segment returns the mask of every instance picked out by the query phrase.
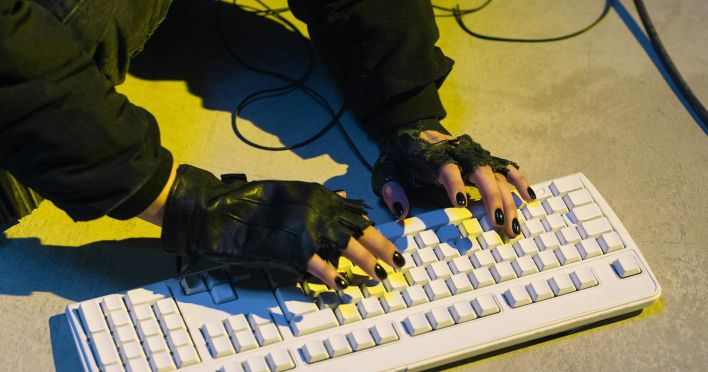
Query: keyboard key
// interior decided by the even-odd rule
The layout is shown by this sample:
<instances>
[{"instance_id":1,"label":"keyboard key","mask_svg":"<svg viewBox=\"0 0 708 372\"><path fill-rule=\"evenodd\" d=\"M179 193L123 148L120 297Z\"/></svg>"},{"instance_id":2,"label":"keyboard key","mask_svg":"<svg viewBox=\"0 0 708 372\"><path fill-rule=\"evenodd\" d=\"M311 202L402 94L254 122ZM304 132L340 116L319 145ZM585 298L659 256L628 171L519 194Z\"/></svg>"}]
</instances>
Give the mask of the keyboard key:
<instances>
[{"instance_id":1,"label":"keyboard key","mask_svg":"<svg viewBox=\"0 0 708 372\"><path fill-rule=\"evenodd\" d=\"M153 336L157 336L162 337L162 333L158 324L154 317L139 321L137 325L138 333L140 337L144 342L146 338Z\"/></svg>"},{"instance_id":2,"label":"keyboard key","mask_svg":"<svg viewBox=\"0 0 708 372\"><path fill-rule=\"evenodd\" d=\"M254 327L254 332L258 343L262 346L269 345L283 340L277 328L277 326L273 323L267 323ZM331 310L327 309L322 311L327 311L331 314ZM332 315L333 320L335 315Z\"/></svg>"},{"instance_id":3,"label":"keyboard key","mask_svg":"<svg viewBox=\"0 0 708 372\"><path fill-rule=\"evenodd\" d=\"M171 313L166 315L161 318L160 322L160 326L164 334L166 334L172 330L185 329L186 327L180 315L175 313Z\"/></svg>"},{"instance_id":4,"label":"keyboard key","mask_svg":"<svg viewBox=\"0 0 708 372\"><path fill-rule=\"evenodd\" d=\"M121 326L128 325L132 326L133 325L126 309L121 309L107 314L106 319L109 327L111 331L115 332L116 329Z\"/></svg>"},{"instance_id":5,"label":"keyboard key","mask_svg":"<svg viewBox=\"0 0 708 372\"><path fill-rule=\"evenodd\" d=\"M182 288L185 295L191 295L207 291L207 288L203 281L202 276L198 274L194 275L190 275L185 277L180 280L180 284Z\"/></svg>"},{"instance_id":6,"label":"keyboard key","mask_svg":"<svg viewBox=\"0 0 708 372\"><path fill-rule=\"evenodd\" d=\"M552 276L548 281L549 284L555 295L558 296L573 292L576 290L575 286L568 275L564 273L559 273Z\"/></svg>"},{"instance_id":7,"label":"keyboard key","mask_svg":"<svg viewBox=\"0 0 708 372\"><path fill-rule=\"evenodd\" d=\"M130 309L131 308L143 304L151 304L160 299L164 298L164 295L160 294L144 288L139 288L130 290L126 293L125 298L126 303Z\"/></svg>"},{"instance_id":8,"label":"keyboard key","mask_svg":"<svg viewBox=\"0 0 708 372\"><path fill-rule=\"evenodd\" d=\"M122 345L119 349L120 354L124 364L128 364L129 360L138 358L145 359L147 358L139 341L132 341L134 342L129 342Z\"/></svg>"},{"instance_id":9,"label":"keyboard key","mask_svg":"<svg viewBox=\"0 0 708 372\"><path fill-rule=\"evenodd\" d=\"M448 265L445 261L439 261L431 264L427 269L428 276L433 280L442 279L444 280L450 277L452 274Z\"/></svg>"},{"instance_id":10,"label":"keyboard key","mask_svg":"<svg viewBox=\"0 0 708 372\"><path fill-rule=\"evenodd\" d=\"M585 239L575 246L583 259L587 259L598 256L602 255L603 253L599 245L595 239Z\"/></svg>"},{"instance_id":11,"label":"keyboard key","mask_svg":"<svg viewBox=\"0 0 708 372\"><path fill-rule=\"evenodd\" d=\"M466 274L472 271L474 268L469 258L465 256L459 256L461 257L454 258L449 264L450 269L453 274L464 273Z\"/></svg>"},{"instance_id":12,"label":"keyboard key","mask_svg":"<svg viewBox=\"0 0 708 372\"><path fill-rule=\"evenodd\" d=\"M174 353L177 368L184 368L191 365L195 365L200 363L201 361L197 353L195 348L190 344L177 347Z\"/></svg>"},{"instance_id":13,"label":"keyboard key","mask_svg":"<svg viewBox=\"0 0 708 372\"><path fill-rule=\"evenodd\" d=\"M495 284L495 281L491 273L487 267L482 267L474 270L467 275L470 280L475 289L476 289Z\"/></svg>"},{"instance_id":14,"label":"keyboard key","mask_svg":"<svg viewBox=\"0 0 708 372\"><path fill-rule=\"evenodd\" d=\"M482 250L479 244L475 238L465 237L460 240L456 243L455 248L459 251L460 255L465 256L471 256L474 252Z\"/></svg>"},{"instance_id":15,"label":"keyboard key","mask_svg":"<svg viewBox=\"0 0 708 372\"><path fill-rule=\"evenodd\" d=\"M596 238L605 233L612 231L612 227L606 217L602 217L596 219L582 222L578 224L578 230L580 234L583 239Z\"/></svg>"},{"instance_id":16,"label":"keyboard key","mask_svg":"<svg viewBox=\"0 0 708 372\"><path fill-rule=\"evenodd\" d=\"M575 208L570 211L567 216L573 223L577 224L581 222L588 221L602 216L602 213L598 205L594 203L584 205Z\"/></svg>"},{"instance_id":17,"label":"keyboard key","mask_svg":"<svg viewBox=\"0 0 708 372\"><path fill-rule=\"evenodd\" d=\"M149 319L155 319L155 316L150 305L139 305L131 309L130 314L134 324L138 325L137 324L139 321Z\"/></svg>"},{"instance_id":18,"label":"keyboard key","mask_svg":"<svg viewBox=\"0 0 708 372\"><path fill-rule=\"evenodd\" d=\"M270 369L265 359L261 356L257 356L249 359L244 362L243 363L244 370L247 372L270 372Z\"/></svg>"},{"instance_id":19,"label":"keyboard key","mask_svg":"<svg viewBox=\"0 0 708 372\"><path fill-rule=\"evenodd\" d=\"M536 195L536 202L539 202L544 200L547 198L552 196L552 194L548 187L542 184L538 184L536 185L532 185L531 187L534 191Z\"/></svg>"},{"instance_id":20,"label":"keyboard key","mask_svg":"<svg viewBox=\"0 0 708 372\"><path fill-rule=\"evenodd\" d=\"M405 277L409 285L424 285L428 283L430 279L424 267L416 267L411 269L405 273Z\"/></svg>"},{"instance_id":21,"label":"keyboard key","mask_svg":"<svg viewBox=\"0 0 708 372\"><path fill-rule=\"evenodd\" d=\"M398 292L387 292L384 296L380 301L383 308L386 313L388 313L399 310L405 309L406 307L405 301L403 299L402 295Z\"/></svg>"},{"instance_id":22,"label":"keyboard key","mask_svg":"<svg viewBox=\"0 0 708 372\"><path fill-rule=\"evenodd\" d=\"M545 210L540 202L536 201L537 202L532 202L525 205L521 208L522 213L527 222L531 220L539 219L546 215Z\"/></svg>"},{"instance_id":23,"label":"keyboard key","mask_svg":"<svg viewBox=\"0 0 708 372\"><path fill-rule=\"evenodd\" d=\"M237 299L237 297L235 293L231 287L230 283L226 282L226 283L215 284L210 291L209 291L213 301L217 304L222 304L228 302L233 301Z\"/></svg>"},{"instance_id":24,"label":"keyboard key","mask_svg":"<svg viewBox=\"0 0 708 372\"><path fill-rule=\"evenodd\" d=\"M420 249L437 246L440 242L437 236L433 230L425 230L415 235L415 240L417 245Z\"/></svg>"},{"instance_id":25,"label":"keyboard key","mask_svg":"<svg viewBox=\"0 0 708 372\"><path fill-rule=\"evenodd\" d=\"M575 245L570 244L566 244L558 248L554 252L561 265L566 265L577 262L581 261L581 257Z\"/></svg>"},{"instance_id":26,"label":"keyboard key","mask_svg":"<svg viewBox=\"0 0 708 372\"><path fill-rule=\"evenodd\" d=\"M407 287L408 283L406 279L404 274L400 272L397 273L389 274L387 278L383 280L384 288L385 286L386 291L390 292L395 291L400 291Z\"/></svg>"},{"instance_id":27,"label":"keyboard key","mask_svg":"<svg viewBox=\"0 0 708 372\"><path fill-rule=\"evenodd\" d=\"M109 333L105 331L91 334L91 345L93 349L96 360L100 368L104 368L107 366L120 363L120 361L117 349ZM91 303L95 304L98 309L98 304L92 301Z\"/></svg>"},{"instance_id":28,"label":"keyboard key","mask_svg":"<svg viewBox=\"0 0 708 372\"><path fill-rule=\"evenodd\" d=\"M156 353L164 351L170 352L165 340L162 335L154 335L146 338L144 343L144 347L149 358Z\"/></svg>"},{"instance_id":29,"label":"keyboard key","mask_svg":"<svg viewBox=\"0 0 708 372\"><path fill-rule=\"evenodd\" d=\"M127 372L151 372L151 368L146 358L134 358L127 362L125 366Z\"/></svg>"},{"instance_id":30,"label":"keyboard key","mask_svg":"<svg viewBox=\"0 0 708 372\"><path fill-rule=\"evenodd\" d=\"M517 277L515 272L511 265L508 261L504 261L496 264L490 269L490 271L496 282L499 283L510 280L514 279Z\"/></svg>"},{"instance_id":31,"label":"keyboard key","mask_svg":"<svg viewBox=\"0 0 708 372\"><path fill-rule=\"evenodd\" d=\"M472 255L470 259L472 263L475 268L485 267L489 267L493 266L496 262L493 257L490 251L486 250L476 252Z\"/></svg>"},{"instance_id":32,"label":"keyboard key","mask_svg":"<svg viewBox=\"0 0 708 372\"><path fill-rule=\"evenodd\" d=\"M534 261L538 267L539 271L543 271L548 270L561 266L556 257L554 252L549 250L539 252L537 255L533 256Z\"/></svg>"},{"instance_id":33,"label":"keyboard key","mask_svg":"<svg viewBox=\"0 0 708 372\"><path fill-rule=\"evenodd\" d=\"M430 282L424 286L425 292L430 301L435 301L447 297L451 296L451 294L447 286L447 285L443 279L437 279Z\"/></svg>"},{"instance_id":34,"label":"keyboard key","mask_svg":"<svg viewBox=\"0 0 708 372\"><path fill-rule=\"evenodd\" d=\"M447 327L455 323L451 315L448 311L446 307L439 307L433 309L426 313L426 316L433 329L439 329Z\"/></svg>"},{"instance_id":35,"label":"keyboard key","mask_svg":"<svg viewBox=\"0 0 708 372\"><path fill-rule=\"evenodd\" d=\"M276 372L289 370L295 368L295 365L287 350L286 349L273 351L266 356L266 361L271 371Z\"/></svg>"},{"instance_id":36,"label":"keyboard key","mask_svg":"<svg viewBox=\"0 0 708 372\"><path fill-rule=\"evenodd\" d=\"M246 318L243 314L237 314L230 317L223 321L227 332L229 336L233 336L237 332L243 330L251 330L250 326Z\"/></svg>"},{"instance_id":37,"label":"keyboard key","mask_svg":"<svg viewBox=\"0 0 708 372\"><path fill-rule=\"evenodd\" d=\"M556 233L558 239L561 244L576 244L580 242L581 238L576 228L574 227L565 227Z\"/></svg>"},{"instance_id":38,"label":"keyboard key","mask_svg":"<svg viewBox=\"0 0 708 372\"><path fill-rule=\"evenodd\" d=\"M260 347L253 333L250 328L249 329L241 330L234 332L231 336L231 340L237 352L239 353L254 349Z\"/></svg>"},{"instance_id":39,"label":"keyboard key","mask_svg":"<svg viewBox=\"0 0 708 372\"><path fill-rule=\"evenodd\" d=\"M449 307L449 311L453 319L457 324L478 318L470 302L466 301L462 301L453 304Z\"/></svg>"},{"instance_id":40,"label":"keyboard key","mask_svg":"<svg viewBox=\"0 0 708 372\"><path fill-rule=\"evenodd\" d=\"M614 231L603 234L597 241L604 253L610 253L624 248L624 244L618 234Z\"/></svg>"},{"instance_id":41,"label":"keyboard key","mask_svg":"<svg viewBox=\"0 0 708 372\"><path fill-rule=\"evenodd\" d=\"M454 295L462 293L469 291L473 289L472 285L469 279L465 273L459 273L450 277L446 282L451 293Z\"/></svg>"},{"instance_id":42,"label":"keyboard key","mask_svg":"<svg viewBox=\"0 0 708 372\"><path fill-rule=\"evenodd\" d=\"M114 294L103 297L100 304L104 314L108 315L111 312L119 310L126 310L126 307L123 301L122 296L117 294Z\"/></svg>"},{"instance_id":43,"label":"keyboard key","mask_svg":"<svg viewBox=\"0 0 708 372\"><path fill-rule=\"evenodd\" d=\"M422 286L417 284L406 288L402 293L403 298L409 308L410 307L420 304L426 303L428 302L428 298Z\"/></svg>"},{"instance_id":44,"label":"keyboard key","mask_svg":"<svg viewBox=\"0 0 708 372\"><path fill-rule=\"evenodd\" d=\"M537 280L527 285L526 288L531 298L535 302L542 301L554 297L554 294L547 281L543 280Z\"/></svg>"},{"instance_id":45,"label":"keyboard key","mask_svg":"<svg viewBox=\"0 0 708 372\"><path fill-rule=\"evenodd\" d=\"M340 324L342 325L357 321L362 320L362 318L357 307L358 301L357 304L351 303L339 305L335 310L335 315Z\"/></svg>"},{"instance_id":46,"label":"keyboard key","mask_svg":"<svg viewBox=\"0 0 708 372\"><path fill-rule=\"evenodd\" d=\"M227 335L226 331L221 321L217 320L213 320L206 323L202 325L201 330L204 337L207 342L210 342L211 339L216 338L228 336Z\"/></svg>"},{"instance_id":47,"label":"keyboard key","mask_svg":"<svg viewBox=\"0 0 708 372\"><path fill-rule=\"evenodd\" d=\"M382 282L377 280L370 280L365 283L361 285L362 292L366 298L371 297L379 298L383 296L386 292L385 288Z\"/></svg>"},{"instance_id":48,"label":"keyboard key","mask_svg":"<svg viewBox=\"0 0 708 372\"><path fill-rule=\"evenodd\" d=\"M480 296L472 300L472 306L476 313L478 317L482 317L494 314L499 312L500 310L497 304L494 299L493 294Z\"/></svg>"},{"instance_id":49,"label":"keyboard key","mask_svg":"<svg viewBox=\"0 0 708 372\"><path fill-rule=\"evenodd\" d=\"M411 336L415 336L426 333L432 331L432 327L428 321L425 315L421 313L415 313L417 314L412 314L405 319L403 323L407 331Z\"/></svg>"},{"instance_id":50,"label":"keyboard key","mask_svg":"<svg viewBox=\"0 0 708 372\"><path fill-rule=\"evenodd\" d=\"M496 248L496 249L492 250L492 254L496 261L496 262L511 261L516 259L517 257L513 247L510 245L506 244Z\"/></svg>"},{"instance_id":51,"label":"keyboard key","mask_svg":"<svg viewBox=\"0 0 708 372\"><path fill-rule=\"evenodd\" d=\"M247 315L247 319L251 328L255 330L258 326L265 324L271 323L273 322L269 314L264 314L250 313Z\"/></svg>"},{"instance_id":52,"label":"keyboard key","mask_svg":"<svg viewBox=\"0 0 708 372\"><path fill-rule=\"evenodd\" d=\"M547 250L553 250L559 247L560 245L554 232L547 232L539 235L534 239L540 251Z\"/></svg>"},{"instance_id":53,"label":"keyboard key","mask_svg":"<svg viewBox=\"0 0 708 372\"><path fill-rule=\"evenodd\" d=\"M313 302L311 298L305 295L299 284L293 283L276 288L275 293L275 297L287 321L291 319L295 316L311 312L317 311L318 309L317 305Z\"/></svg>"},{"instance_id":54,"label":"keyboard key","mask_svg":"<svg viewBox=\"0 0 708 372\"><path fill-rule=\"evenodd\" d=\"M568 176L555 180L550 183L549 187L554 196L563 196L568 193L579 189L583 188L582 183L577 176Z\"/></svg>"},{"instance_id":55,"label":"keyboard key","mask_svg":"<svg viewBox=\"0 0 708 372\"><path fill-rule=\"evenodd\" d=\"M311 340L304 344L301 350L305 361L309 364L324 360L329 358L329 355L322 341L318 340Z\"/></svg>"},{"instance_id":56,"label":"keyboard key","mask_svg":"<svg viewBox=\"0 0 708 372\"><path fill-rule=\"evenodd\" d=\"M460 224L459 229L463 237L468 237L475 238L483 233L483 230L478 220L473 218L474 219L469 219L464 221Z\"/></svg>"},{"instance_id":57,"label":"keyboard key","mask_svg":"<svg viewBox=\"0 0 708 372\"><path fill-rule=\"evenodd\" d=\"M173 350L180 346L190 344L192 343L191 339L189 335L185 329L180 329L171 332L167 334L167 342L170 349Z\"/></svg>"},{"instance_id":58,"label":"keyboard key","mask_svg":"<svg viewBox=\"0 0 708 372\"><path fill-rule=\"evenodd\" d=\"M252 275L250 271L247 267L235 265L230 265L225 269L228 280L232 283L237 283L248 280L252 279Z\"/></svg>"},{"instance_id":59,"label":"keyboard key","mask_svg":"<svg viewBox=\"0 0 708 372\"><path fill-rule=\"evenodd\" d=\"M435 251L436 256L439 261L448 262L455 258L460 256L459 251L448 243L442 243L434 248L434 253Z\"/></svg>"},{"instance_id":60,"label":"keyboard key","mask_svg":"<svg viewBox=\"0 0 708 372\"><path fill-rule=\"evenodd\" d=\"M140 342L133 326L131 325L122 326L117 328L113 335L116 343L119 347L126 343L133 342Z\"/></svg>"},{"instance_id":61,"label":"keyboard key","mask_svg":"<svg viewBox=\"0 0 708 372\"><path fill-rule=\"evenodd\" d=\"M437 256L436 256L433 248L429 247L427 248L423 248L416 251L412 254L413 259L418 267L426 267L432 263L438 261Z\"/></svg>"},{"instance_id":62,"label":"keyboard key","mask_svg":"<svg viewBox=\"0 0 708 372\"><path fill-rule=\"evenodd\" d=\"M418 249L417 243L415 242L415 238L409 235L408 236L404 236L397 238L394 242L394 244L400 252L404 253L407 252L412 252Z\"/></svg>"},{"instance_id":63,"label":"keyboard key","mask_svg":"<svg viewBox=\"0 0 708 372\"><path fill-rule=\"evenodd\" d=\"M405 260L405 263L403 267L399 268L398 271L401 272L405 273L406 272L410 269L414 267L416 267L415 261L412 256L411 254L406 252L407 253L401 253Z\"/></svg>"},{"instance_id":64,"label":"keyboard key","mask_svg":"<svg viewBox=\"0 0 708 372\"><path fill-rule=\"evenodd\" d=\"M571 209L593 202L593 200L589 192L585 189L581 189L574 191L570 192L563 197L565 204Z\"/></svg>"},{"instance_id":65,"label":"keyboard key","mask_svg":"<svg viewBox=\"0 0 708 372\"><path fill-rule=\"evenodd\" d=\"M552 214L547 216L546 216L541 219L542 224L546 232L556 232L566 227L567 226L561 214Z\"/></svg>"},{"instance_id":66,"label":"keyboard key","mask_svg":"<svg viewBox=\"0 0 708 372\"><path fill-rule=\"evenodd\" d=\"M338 291L340 299L343 304L355 304L362 300L364 296L361 290L358 286L349 286L343 290Z\"/></svg>"},{"instance_id":67,"label":"keyboard key","mask_svg":"<svg viewBox=\"0 0 708 372\"><path fill-rule=\"evenodd\" d=\"M326 329L338 326L339 322L331 309L326 309L304 314L294 318L290 323L290 328L295 336L302 336Z\"/></svg>"},{"instance_id":68,"label":"keyboard key","mask_svg":"<svg viewBox=\"0 0 708 372\"><path fill-rule=\"evenodd\" d=\"M97 302L92 300L84 302L79 305L79 312L83 321L85 328L92 334L106 331L108 328L103 314Z\"/></svg>"},{"instance_id":69,"label":"keyboard key","mask_svg":"<svg viewBox=\"0 0 708 372\"><path fill-rule=\"evenodd\" d=\"M306 281L302 283L301 287L304 293L308 296L314 299L322 292L330 290L326 284L319 282L314 282ZM357 276L368 278L368 274L360 268L354 265L351 270L352 275Z\"/></svg>"},{"instance_id":70,"label":"keyboard key","mask_svg":"<svg viewBox=\"0 0 708 372\"><path fill-rule=\"evenodd\" d=\"M453 241L453 242L458 240L462 237L460 232L458 228L454 225L445 225L440 228L436 231L436 235L437 235L440 242L444 243L449 241Z\"/></svg>"},{"instance_id":71,"label":"keyboard key","mask_svg":"<svg viewBox=\"0 0 708 372\"><path fill-rule=\"evenodd\" d=\"M620 278L626 278L631 276L636 275L642 272L641 268L633 257L628 255L629 256L624 256L612 262L612 266L615 271Z\"/></svg>"},{"instance_id":72,"label":"keyboard key","mask_svg":"<svg viewBox=\"0 0 708 372\"><path fill-rule=\"evenodd\" d=\"M163 316L174 313L179 314L176 303L175 303L174 299L170 298L167 298L159 300L155 303L154 310L159 321Z\"/></svg>"},{"instance_id":73,"label":"keyboard key","mask_svg":"<svg viewBox=\"0 0 708 372\"><path fill-rule=\"evenodd\" d=\"M508 304L513 308L524 306L532 303L532 300L528 293L524 287L519 286L511 288L504 292L504 296Z\"/></svg>"},{"instance_id":74,"label":"keyboard key","mask_svg":"<svg viewBox=\"0 0 708 372\"><path fill-rule=\"evenodd\" d=\"M324 341L324 344L329 356L333 358L341 355L345 355L351 353L352 349L345 336L340 334L336 334L331 336Z\"/></svg>"},{"instance_id":75,"label":"keyboard key","mask_svg":"<svg viewBox=\"0 0 708 372\"><path fill-rule=\"evenodd\" d=\"M392 325L390 321L385 321L376 324L370 328L370 332L376 344L376 345L380 345L392 342L398 340L399 338Z\"/></svg>"},{"instance_id":76,"label":"keyboard key","mask_svg":"<svg viewBox=\"0 0 708 372\"><path fill-rule=\"evenodd\" d=\"M367 319L376 316L383 315L384 311L377 297L367 297L357 304L358 309L363 319Z\"/></svg>"},{"instance_id":77,"label":"keyboard key","mask_svg":"<svg viewBox=\"0 0 708 372\"><path fill-rule=\"evenodd\" d=\"M149 360L152 370L156 372L171 371L176 369L175 365L170 355L169 351L163 351L152 355Z\"/></svg>"},{"instance_id":78,"label":"keyboard key","mask_svg":"<svg viewBox=\"0 0 708 372\"><path fill-rule=\"evenodd\" d=\"M221 269L216 269L207 273L203 276L206 286L208 290L212 290L216 285L228 282L228 278L225 271Z\"/></svg>"},{"instance_id":79,"label":"keyboard key","mask_svg":"<svg viewBox=\"0 0 708 372\"><path fill-rule=\"evenodd\" d=\"M230 361L232 362L227 362L217 371L220 372L242 372L244 371L242 366L240 362L238 361Z\"/></svg>"},{"instance_id":80,"label":"keyboard key","mask_svg":"<svg viewBox=\"0 0 708 372\"><path fill-rule=\"evenodd\" d=\"M368 329L364 328L353 330L353 331L347 334L347 339L352 348L353 351L358 351L366 349L372 347L376 345Z\"/></svg>"},{"instance_id":81,"label":"keyboard key","mask_svg":"<svg viewBox=\"0 0 708 372\"><path fill-rule=\"evenodd\" d=\"M478 237L478 241L483 249L488 250L503 244L502 240L498 233L494 230L490 230L483 233Z\"/></svg>"},{"instance_id":82,"label":"keyboard key","mask_svg":"<svg viewBox=\"0 0 708 372\"><path fill-rule=\"evenodd\" d=\"M536 219L530 219L522 224L521 229L522 233L525 238L534 238L540 234L546 232L540 220Z\"/></svg>"},{"instance_id":83,"label":"keyboard key","mask_svg":"<svg viewBox=\"0 0 708 372\"><path fill-rule=\"evenodd\" d=\"M534 239L532 238L526 238L519 240L513 244L515 250L518 257L531 256L537 254L539 250Z\"/></svg>"},{"instance_id":84,"label":"keyboard key","mask_svg":"<svg viewBox=\"0 0 708 372\"><path fill-rule=\"evenodd\" d=\"M575 286L577 290L581 290L598 285L598 282L592 271L589 267L584 267L578 269L571 273L570 277Z\"/></svg>"},{"instance_id":85,"label":"keyboard key","mask_svg":"<svg viewBox=\"0 0 708 372\"><path fill-rule=\"evenodd\" d=\"M548 215L555 214L562 214L568 212L568 208L561 197L551 197L542 202L544 209Z\"/></svg>"},{"instance_id":86,"label":"keyboard key","mask_svg":"<svg viewBox=\"0 0 708 372\"><path fill-rule=\"evenodd\" d=\"M534 261L531 256L523 256L512 262L512 267L516 273L518 277L521 277L533 274L539 272L539 271Z\"/></svg>"}]
</instances>

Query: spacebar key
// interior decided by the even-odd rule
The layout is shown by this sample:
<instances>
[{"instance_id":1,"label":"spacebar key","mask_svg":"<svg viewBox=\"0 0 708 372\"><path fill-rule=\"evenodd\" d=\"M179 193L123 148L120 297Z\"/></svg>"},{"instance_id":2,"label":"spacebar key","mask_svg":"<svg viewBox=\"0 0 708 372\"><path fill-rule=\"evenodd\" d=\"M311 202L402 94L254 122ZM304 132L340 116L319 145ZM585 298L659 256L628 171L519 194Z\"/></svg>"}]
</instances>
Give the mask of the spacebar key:
<instances>
[{"instance_id":1,"label":"spacebar key","mask_svg":"<svg viewBox=\"0 0 708 372\"><path fill-rule=\"evenodd\" d=\"M339 326L337 319L331 309L325 309L318 311L294 316L289 323L292 331L295 336L302 336L333 327Z\"/></svg>"}]
</instances>

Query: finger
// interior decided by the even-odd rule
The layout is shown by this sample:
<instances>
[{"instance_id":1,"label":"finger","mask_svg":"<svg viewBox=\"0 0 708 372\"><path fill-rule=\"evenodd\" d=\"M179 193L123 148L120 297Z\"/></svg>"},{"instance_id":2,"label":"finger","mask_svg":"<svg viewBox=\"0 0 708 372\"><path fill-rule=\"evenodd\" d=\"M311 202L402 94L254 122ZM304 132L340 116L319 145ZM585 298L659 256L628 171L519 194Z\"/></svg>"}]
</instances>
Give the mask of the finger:
<instances>
[{"instance_id":1,"label":"finger","mask_svg":"<svg viewBox=\"0 0 708 372\"><path fill-rule=\"evenodd\" d=\"M497 182L492 170L490 166L477 166L468 179L475 184L481 194L487 215L491 223L492 223L499 227L503 226L505 221L504 214L502 210L502 201L501 196Z\"/></svg>"},{"instance_id":2,"label":"finger","mask_svg":"<svg viewBox=\"0 0 708 372\"><path fill-rule=\"evenodd\" d=\"M499 189L505 218L505 230L508 237L516 237L520 232L520 226L517 215L516 205L510 189L506 179L502 174L495 173L495 177L497 181L497 185Z\"/></svg>"},{"instance_id":3,"label":"finger","mask_svg":"<svg viewBox=\"0 0 708 372\"><path fill-rule=\"evenodd\" d=\"M398 221L405 219L409 211L409 202L403 187L395 181L391 181L384 184L381 191L382 197L388 208Z\"/></svg>"},{"instance_id":4,"label":"finger","mask_svg":"<svg viewBox=\"0 0 708 372\"><path fill-rule=\"evenodd\" d=\"M467 205L467 200L464 182L461 175L459 167L454 163L449 163L442 168L438 175L437 181L446 189L449 198L453 206L458 207L463 207Z\"/></svg>"},{"instance_id":5,"label":"finger","mask_svg":"<svg viewBox=\"0 0 708 372\"><path fill-rule=\"evenodd\" d=\"M380 280L386 279L387 275L385 270L377 261L376 257L369 252L362 244L357 241L357 239L351 238L347 247L343 252L343 255L366 272L370 277Z\"/></svg>"},{"instance_id":6,"label":"finger","mask_svg":"<svg viewBox=\"0 0 708 372\"><path fill-rule=\"evenodd\" d=\"M307 271L327 285L331 288L342 290L346 288L348 285L347 281L340 275L336 271L333 266L324 261L315 253L307 262Z\"/></svg>"},{"instance_id":7,"label":"finger","mask_svg":"<svg viewBox=\"0 0 708 372\"><path fill-rule=\"evenodd\" d=\"M370 226L365 229L362 236L358 240L361 245L371 253L388 264L388 266L402 268L405 264L405 258L400 253L392 242L386 238L376 229Z\"/></svg>"},{"instance_id":8,"label":"finger","mask_svg":"<svg viewBox=\"0 0 708 372\"><path fill-rule=\"evenodd\" d=\"M530 186L528 181L524 175L517 169L511 165L507 165L508 172L506 176L508 180L512 183L517 190L525 201L530 202L534 201L536 197L534 190Z\"/></svg>"}]
</instances>

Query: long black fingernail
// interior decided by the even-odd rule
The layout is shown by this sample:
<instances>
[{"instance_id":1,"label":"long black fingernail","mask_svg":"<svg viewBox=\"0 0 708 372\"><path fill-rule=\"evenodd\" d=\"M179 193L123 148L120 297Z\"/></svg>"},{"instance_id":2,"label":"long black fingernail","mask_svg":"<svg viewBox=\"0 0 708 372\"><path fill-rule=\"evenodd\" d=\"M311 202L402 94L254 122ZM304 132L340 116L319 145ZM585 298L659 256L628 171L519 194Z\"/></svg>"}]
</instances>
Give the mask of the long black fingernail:
<instances>
[{"instance_id":1,"label":"long black fingernail","mask_svg":"<svg viewBox=\"0 0 708 372\"><path fill-rule=\"evenodd\" d=\"M535 200L536 199L536 195L534 191L531 187L528 187L527 190L528 193L531 198Z\"/></svg>"},{"instance_id":2,"label":"long black fingernail","mask_svg":"<svg viewBox=\"0 0 708 372\"><path fill-rule=\"evenodd\" d=\"M395 202L393 205L394 210L395 214L399 217L403 215L404 211L403 207L400 202Z\"/></svg>"},{"instance_id":3,"label":"long black fingernail","mask_svg":"<svg viewBox=\"0 0 708 372\"><path fill-rule=\"evenodd\" d=\"M387 278L387 273L383 267L379 264L377 263L375 267L375 272L377 276L380 280L383 280Z\"/></svg>"},{"instance_id":4,"label":"long black fingernail","mask_svg":"<svg viewBox=\"0 0 708 372\"><path fill-rule=\"evenodd\" d=\"M393 253L392 259L394 264L400 268L404 266L406 262L405 257L404 257L397 251Z\"/></svg>"},{"instance_id":5,"label":"long black fingernail","mask_svg":"<svg viewBox=\"0 0 708 372\"><path fill-rule=\"evenodd\" d=\"M517 218L514 218L512 221L512 231L516 234L518 235L520 232L520 227L519 222Z\"/></svg>"},{"instance_id":6,"label":"long black fingernail","mask_svg":"<svg viewBox=\"0 0 708 372\"><path fill-rule=\"evenodd\" d=\"M340 290L344 290L348 285L344 279L338 276L334 278L334 281L335 283Z\"/></svg>"},{"instance_id":7,"label":"long black fingernail","mask_svg":"<svg viewBox=\"0 0 708 372\"><path fill-rule=\"evenodd\" d=\"M466 206L467 202L465 198L465 196L462 192L458 192L456 196L457 205L461 207Z\"/></svg>"},{"instance_id":8,"label":"long black fingernail","mask_svg":"<svg viewBox=\"0 0 708 372\"><path fill-rule=\"evenodd\" d=\"M504 223L504 215L501 209L497 208L494 215L496 224L499 225L503 225Z\"/></svg>"}]
</instances>

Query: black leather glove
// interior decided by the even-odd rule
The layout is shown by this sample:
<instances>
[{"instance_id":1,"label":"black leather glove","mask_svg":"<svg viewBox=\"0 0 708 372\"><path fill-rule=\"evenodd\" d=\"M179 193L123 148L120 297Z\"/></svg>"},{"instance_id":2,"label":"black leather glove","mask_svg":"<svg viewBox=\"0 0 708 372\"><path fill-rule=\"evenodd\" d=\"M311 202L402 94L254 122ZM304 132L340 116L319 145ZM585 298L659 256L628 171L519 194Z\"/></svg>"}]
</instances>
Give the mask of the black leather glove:
<instances>
[{"instance_id":1,"label":"black leather glove","mask_svg":"<svg viewBox=\"0 0 708 372\"><path fill-rule=\"evenodd\" d=\"M381 196L382 185L391 181L397 182L407 189L413 189L431 185L437 185L437 175L446 164L455 163L460 169L463 180L467 180L477 166L489 165L494 172L506 175L509 163L519 169L515 162L493 156L472 139L469 135L463 135L451 140L445 140L432 144L419 137L420 133L428 129L437 130L441 127L436 119L428 119L435 122L420 121L411 128L400 129L385 137L381 142L381 154L374 166L372 177L372 187L375 194Z\"/></svg>"},{"instance_id":2,"label":"black leather glove","mask_svg":"<svg viewBox=\"0 0 708 372\"><path fill-rule=\"evenodd\" d=\"M162 235L163 248L172 254L202 257L226 263L237 263L263 267L284 269L299 274L305 274L308 261L315 252L323 259L336 265L351 236L358 239L372 223L364 217L364 204L360 201L343 198L319 184L293 181L261 181L247 182L244 175L223 175L221 181L207 171L187 165L181 165L177 171L177 175L166 204Z\"/></svg>"}]
</instances>

